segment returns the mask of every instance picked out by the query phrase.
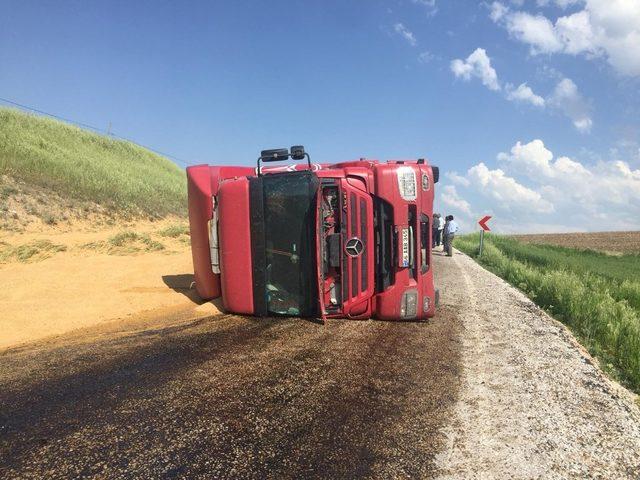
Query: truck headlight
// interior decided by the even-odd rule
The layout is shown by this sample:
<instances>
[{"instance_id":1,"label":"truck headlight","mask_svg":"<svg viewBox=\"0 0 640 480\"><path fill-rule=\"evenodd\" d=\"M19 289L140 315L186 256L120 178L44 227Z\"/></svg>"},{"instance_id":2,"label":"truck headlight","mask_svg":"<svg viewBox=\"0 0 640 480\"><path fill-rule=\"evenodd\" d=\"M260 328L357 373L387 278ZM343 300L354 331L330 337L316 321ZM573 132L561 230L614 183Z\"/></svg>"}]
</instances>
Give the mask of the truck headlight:
<instances>
[{"instance_id":1,"label":"truck headlight","mask_svg":"<svg viewBox=\"0 0 640 480\"><path fill-rule=\"evenodd\" d=\"M428 296L424 296L423 299L423 312L425 313L429 310L430 304L430 299Z\"/></svg>"},{"instance_id":2,"label":"truck headlight","mask_svg":"<svg viewBox=\"0 0 640 480\"><path fill-rule=\"evenodd\" d=\"M400 317L404 319L409 319L417 317L417 304L418 296L417 291L413 290L412 291L408 291L403 294L401 300L400 313Z\"/></svg>"},{"instance_id":3,"label":"truck headlight","mask_svg":"<svg viewBox=\"0 0 640 480\"><path fill-rule=\"evenodd\" d=\"M399 190L401 197L406 201L411 201L416 200L417 196L416 176L414 170L410 167L407 166L397 167L397 174Z\"/></svg>"},{"instance_id":4,"label":"truck headlight","mask_svg":"<svg viewBox=\"0 0 640 480\"><path fill-rule=\"evenodd\" d=\"M429 178L427 174L423 173L422 176L422 190L424 191L428 191L429 189Z\"/></svg>"}]
</instances>

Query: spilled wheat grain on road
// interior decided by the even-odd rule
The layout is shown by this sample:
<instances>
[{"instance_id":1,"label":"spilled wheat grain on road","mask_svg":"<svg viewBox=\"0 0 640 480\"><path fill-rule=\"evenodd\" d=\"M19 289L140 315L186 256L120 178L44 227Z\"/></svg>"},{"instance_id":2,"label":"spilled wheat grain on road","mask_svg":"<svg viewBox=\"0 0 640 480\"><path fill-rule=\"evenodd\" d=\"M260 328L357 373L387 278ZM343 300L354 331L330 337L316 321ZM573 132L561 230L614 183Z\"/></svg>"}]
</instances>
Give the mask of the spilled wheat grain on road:
<instances>
[{"instance_id":1,"label":"spilled wheat grain on road","mask_svg":"<svg viewBox=\"0 0 640 480\"><path fill-rule=\"evenodd\" d=\"M261 320L229 316L179 323L170 328L148 324L145 330L99 338L91 342L10 350L0 357L0 404L2 430L0 438L0 477L40 478L44 476L149 477L173 475L204 478L399 477L429 477L433 472L434 455L442 448L444 437L439 433L455 401L459 359L459 321L454 308L446 308L436 321L425 323L350 322L336 321L322 325L295 319Z\"/></svg>"},{"instance_id":2,"label":"spilled wheat grain on road","mask_svg":"<svg viewBox=\"0 0 640 480\"><path fill-rule=\"evenodd\" d=\"M297 319L251 319L228 315L195 319L191 310L167 310L162 318L149 317L0 352L0 478L126 477L255 478L636 478L640 467L640 415L631 394L607 379L562 325L549 318L521 294L459 253L449 259L436 254L435 263L443 304L436 319L425 323L335 321L322 325Z\"/></svg>"}]
</instances>

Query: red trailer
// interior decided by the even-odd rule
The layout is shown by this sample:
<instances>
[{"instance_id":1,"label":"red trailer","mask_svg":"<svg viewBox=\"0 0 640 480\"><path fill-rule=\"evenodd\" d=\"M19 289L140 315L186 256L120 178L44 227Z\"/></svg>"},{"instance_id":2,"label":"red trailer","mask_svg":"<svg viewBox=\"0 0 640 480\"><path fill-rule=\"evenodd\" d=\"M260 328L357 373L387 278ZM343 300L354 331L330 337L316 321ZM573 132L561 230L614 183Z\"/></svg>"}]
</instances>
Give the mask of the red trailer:
<instances>
[{"instance_id":1,"label":"red trailer","mask_svg":"<svg viewBox=\"0 0 640 480\"><path fill-rule=\"evenodd\" d=\"M301 145L290 149L264 150L255 167L197 165L187 168L190 228L196 289L203 300L221 297L224 308L230 312L260 316L278 315L329 318L376 318L388 320L417 320L434 316L436 303L431 256L431 226L435 185L440 172L423 159L380 162L364 159L334 164L313 164ZM260 162L288 160L306 159L308 163L276 167L263 167Z\"/></svg>"}]
</instances>

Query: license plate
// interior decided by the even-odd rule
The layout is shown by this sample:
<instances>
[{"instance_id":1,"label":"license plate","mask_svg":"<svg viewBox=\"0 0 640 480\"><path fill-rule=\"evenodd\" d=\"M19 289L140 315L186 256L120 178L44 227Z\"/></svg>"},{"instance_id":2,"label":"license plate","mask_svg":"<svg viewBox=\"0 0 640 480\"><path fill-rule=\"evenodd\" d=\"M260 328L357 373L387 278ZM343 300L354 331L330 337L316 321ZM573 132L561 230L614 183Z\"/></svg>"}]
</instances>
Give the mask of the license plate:
<instances>
[{"instance_id":1,"label":"license plate","mask_svg":"<svg viewBox=\"0 0 640 480\"><path fill-rule=\"evenodd\" d=\"M410 258L409 257L409 229L402 229L402 267L408 267Z\"/></svg>"}]
</instances>

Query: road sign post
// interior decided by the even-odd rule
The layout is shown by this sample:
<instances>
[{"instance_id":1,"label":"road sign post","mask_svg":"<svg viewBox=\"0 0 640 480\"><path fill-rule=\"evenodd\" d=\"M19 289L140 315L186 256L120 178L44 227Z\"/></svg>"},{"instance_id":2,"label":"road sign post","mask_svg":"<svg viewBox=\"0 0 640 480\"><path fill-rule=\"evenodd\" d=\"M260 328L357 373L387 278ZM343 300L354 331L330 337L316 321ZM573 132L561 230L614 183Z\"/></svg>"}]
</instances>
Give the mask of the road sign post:
<instances>
[{"instance_id":1,"label":"road sign post","mask_svg":"<svg viewBox=\"0 0 640 480\"><path fill-rule=\"evenodd\" d=\"M485 223L493 217L487 215L482 218L478 222L481 228L480 233L479 245L478 256L481 256L483 251L484 239L484 235L485 231L490 231L490 227Z\"/></svg>"}]
</instances>

